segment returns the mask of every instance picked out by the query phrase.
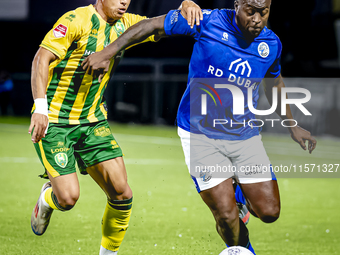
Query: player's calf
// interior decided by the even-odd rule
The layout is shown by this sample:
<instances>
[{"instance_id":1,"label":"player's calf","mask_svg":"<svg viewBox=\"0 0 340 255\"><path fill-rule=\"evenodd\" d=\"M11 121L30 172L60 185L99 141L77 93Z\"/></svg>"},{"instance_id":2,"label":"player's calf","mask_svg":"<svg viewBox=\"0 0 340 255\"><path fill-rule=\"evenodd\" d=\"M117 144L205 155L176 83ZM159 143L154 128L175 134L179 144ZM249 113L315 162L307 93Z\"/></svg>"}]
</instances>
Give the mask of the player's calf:
<instances>
[{"instance_id":1,"label":"player's calf","mask_svg":"<svg viewBox=\"0 0 340 255\"><path fill-rule=\"evenodd\" d=\"M116 254L123 240L128 227L132 209L132 192L127 182L127 176L122 156L114 159L108 160L87 168L87 171L91 176L104 191L108 199L105 209L102 221L102 238L100 251L100 255Z\"/></svg>"},{"instance_id":2,"label":"player's calf","mask_svg":"<svg viewBox=\"0 0 340 255\"><path fill-rule=\"evenodd\" d=\"M239 235L238 237L239 227L238 223L239 221L238 209L235 206L230 208L230 210L214 211L213 210L213 214L215 218L217 231L224 241L229 245L237 245L238 243Z\"/></svg>"},{"instance_id":3,"label":"player's calf","mask_svg":"<svg viewBox=\"0 0 340 255\"><path fill-rule=\"evenodd\" d=\"M261 220L266 223L272 223L276 221L279 217L280 213L280 206L278 205L268 205L268 204L262 208L256 212L256 213Z\"/></svg>"},{"instance_id":4,"label":"player's calf","mask_svg":"<svg viewBox=\"0 0 340 255\"><path fill-rule=\"evenodd\" d=\"M132 209L132 198L128 199L118 200L108 200L104 213L102 221L102 233L101 250L100 254L114 254L109 252L109 251L113 252L117 252L124 238L126 231L128 227Z\"/></svg>"}]
</instances>

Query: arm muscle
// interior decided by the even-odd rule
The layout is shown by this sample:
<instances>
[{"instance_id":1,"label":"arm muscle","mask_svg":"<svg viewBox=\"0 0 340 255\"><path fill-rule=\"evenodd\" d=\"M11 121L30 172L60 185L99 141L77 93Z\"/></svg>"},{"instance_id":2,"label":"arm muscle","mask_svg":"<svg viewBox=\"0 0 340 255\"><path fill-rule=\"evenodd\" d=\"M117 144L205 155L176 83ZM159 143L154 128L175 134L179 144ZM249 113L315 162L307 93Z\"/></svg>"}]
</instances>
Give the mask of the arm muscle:
<instances>
[{"instance_id":1,"label":"arm muscle","mask_svg":"<svg viewBox=\"0 0 340 255\"><path fill-rule=\"evenodd\" d=\"M35 56L32 64L31 81L32 94L34 99L39 98L45 98L47 83L48 82L49 66L50 62L54 61L57 57L51 52L43 48L39 48Z\"/></svg>"}]
</instances>

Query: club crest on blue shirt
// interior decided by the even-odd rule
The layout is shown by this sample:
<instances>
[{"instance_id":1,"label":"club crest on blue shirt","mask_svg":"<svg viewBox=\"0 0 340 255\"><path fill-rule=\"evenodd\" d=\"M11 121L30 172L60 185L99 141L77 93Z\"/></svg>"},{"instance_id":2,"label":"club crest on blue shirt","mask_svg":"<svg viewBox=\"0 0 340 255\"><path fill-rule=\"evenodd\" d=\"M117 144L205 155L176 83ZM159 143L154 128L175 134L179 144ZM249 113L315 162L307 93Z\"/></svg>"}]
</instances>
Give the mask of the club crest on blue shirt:
<instances>
[{"instance_id":1,"label":"club crest on blue shirt","mask_svg":"<svg viewBox=\"0 0 340 255\"><path fill-rule=\"evenodd\" d=\"M261 57L265 58L268 57L268 56L270 52L270 50L268 44L264 42L261 42L258 47L258 53L259 53Z\"/></svg>"},{"instance_id":2,"label":"club crest on blue shirt","mask_svg":"<svg viewBox=\"0 0 340 255\"><path fill-rule=\"evenodd\" d=\"M229 40L229 36L227 32L225 32L224 31L222 40L227 41Z\"/></svg>"}]
</instances>

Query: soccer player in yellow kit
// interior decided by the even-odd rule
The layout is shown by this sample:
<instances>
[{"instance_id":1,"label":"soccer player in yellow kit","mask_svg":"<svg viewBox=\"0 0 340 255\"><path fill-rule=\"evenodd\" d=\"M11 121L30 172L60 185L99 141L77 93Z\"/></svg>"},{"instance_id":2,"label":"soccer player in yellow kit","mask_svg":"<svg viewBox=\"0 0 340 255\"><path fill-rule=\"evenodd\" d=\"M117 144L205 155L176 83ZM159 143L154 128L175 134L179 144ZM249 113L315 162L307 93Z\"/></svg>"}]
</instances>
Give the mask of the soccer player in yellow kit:
<instances>
[{"instance_id":1,"label":"soccer player in yellow kit","mask_svg":"<svg viewBox=\"0 0 340 255\"><path fill-rule=\"evenodd\" d=\"M90 74L86 74L80 65L86 56L101 50L115 40L129 27L146 18L138 15L126 13L131 0L97 0L96 4L82 7L64 14L47 34L41 44L35 56L32 66L32 93L35 102L29 130L37 153L45 169L45 173L41 177L49 178L49 182L43 185L40 195L31 215L31 225L33 232L37 235L42 235L48 226L53 210L67 211L73 207L79 198L79 184L76 172L76 162L82 173L89 174L103 190L108 198L102 222L102 238L100 250L100 254L116 254L123 240L131 214L132 202L132 192L127 182L127 176L120 146L114 139L107 121L107 114L102 100L104 92L110 77L124 52L112 60L108 71L101 80ZM200 15L200 9L193 1L183 1L181 11L191 13L189 23ZM149 37L144 42L155 41L154 37Z\"/></svg>"}]
</instances>

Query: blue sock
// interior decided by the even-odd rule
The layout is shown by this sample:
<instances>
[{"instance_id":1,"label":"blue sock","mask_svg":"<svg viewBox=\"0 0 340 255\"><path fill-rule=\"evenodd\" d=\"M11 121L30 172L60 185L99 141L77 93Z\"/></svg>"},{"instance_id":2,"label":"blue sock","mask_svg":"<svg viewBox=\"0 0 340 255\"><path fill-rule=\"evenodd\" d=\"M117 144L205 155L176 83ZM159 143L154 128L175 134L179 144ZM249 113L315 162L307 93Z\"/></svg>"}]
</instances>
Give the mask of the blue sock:
<instances>
[{"instance_id":1,"label":"blue sock","mask_svg":"<svg viewBox=\"0 0 340 255\"><path fill-rule=\"evenodd\" d=\"M245 198L240 187L238 186L240 185L236 185L235 191L235 195L236 201L237 202L244 204L246 204Z\"/></svg>"},{"instance_id":2,"label":"blue sock","mask_svg":"<svg viewBox=\"0 0 340 255\"><path fill-rule=\"evenodd\" d=\"M247 248L253 253L256 255L254 250L249 240L248 247Z\"/></svg>"}]
</instances>

